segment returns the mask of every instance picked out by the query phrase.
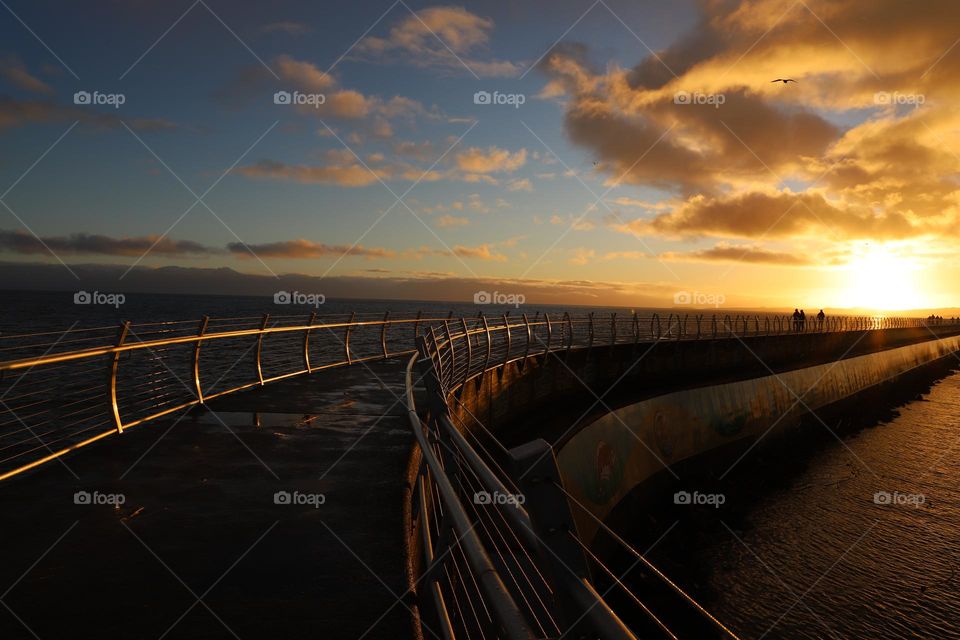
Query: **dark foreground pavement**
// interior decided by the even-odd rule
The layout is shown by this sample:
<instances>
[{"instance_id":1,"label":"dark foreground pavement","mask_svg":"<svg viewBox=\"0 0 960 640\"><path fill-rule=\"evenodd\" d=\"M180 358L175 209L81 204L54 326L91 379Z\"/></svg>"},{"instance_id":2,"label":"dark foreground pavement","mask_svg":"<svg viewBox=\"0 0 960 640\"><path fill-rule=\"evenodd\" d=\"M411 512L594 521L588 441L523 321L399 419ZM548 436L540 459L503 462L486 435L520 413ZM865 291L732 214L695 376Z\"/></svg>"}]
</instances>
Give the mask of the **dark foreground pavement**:
<instances>
[{"instance_id":1,"label":"dark foreground pavement","mask_svg":"<svg viewBox=\"0 0 960 640\"><path fill-rule=\"evenodd\" d=\"M395 361L348 367L296 378L215 402L211 410L134 428L0 485L0 638L147 638L345 638L409 638L409 612L399 599L406 589L402 543L402 507L404 472L412 439L402 403L403 362Z\"/></svg>"}]
</instances>

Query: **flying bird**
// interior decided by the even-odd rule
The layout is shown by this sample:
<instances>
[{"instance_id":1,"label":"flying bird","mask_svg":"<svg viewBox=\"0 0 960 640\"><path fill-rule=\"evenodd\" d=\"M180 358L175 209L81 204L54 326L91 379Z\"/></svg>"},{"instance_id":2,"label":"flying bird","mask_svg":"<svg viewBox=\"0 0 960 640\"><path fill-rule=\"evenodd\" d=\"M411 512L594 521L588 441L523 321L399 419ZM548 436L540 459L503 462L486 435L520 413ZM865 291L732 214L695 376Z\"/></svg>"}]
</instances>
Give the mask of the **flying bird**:
<instances>
[{"instance_id":1,"label":"flying bird","mask_svg":"<svg viewBox=\"0 0 960 640\"><path fill-rule=\"evenodd\" d=\"M777 82L781 82L785 84L792 82L796 83L797 81L791 78L780 78L770 81L773 83Z\"/></svg>"}]
</instances>

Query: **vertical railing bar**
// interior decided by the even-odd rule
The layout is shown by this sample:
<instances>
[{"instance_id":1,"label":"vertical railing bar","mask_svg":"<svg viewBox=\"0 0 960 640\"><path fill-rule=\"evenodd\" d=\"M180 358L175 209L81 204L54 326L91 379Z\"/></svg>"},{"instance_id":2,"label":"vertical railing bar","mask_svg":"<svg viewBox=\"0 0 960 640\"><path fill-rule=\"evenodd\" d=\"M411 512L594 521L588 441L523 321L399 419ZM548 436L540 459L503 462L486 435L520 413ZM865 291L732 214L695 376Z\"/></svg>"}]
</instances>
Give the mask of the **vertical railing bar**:
<instances>
[{"instance_id":1,"label":"vertical railing bar","mask_svg":"<svg viewBox=\"0 0 960 640\"><path fill-rule=\"evenodd\" d=\"M117 377L120 353L115 351L112 356L109 371L109 401L114 424L119 434L123 432L123 424L119 412L117 393ZM129 332L130 325L130 321L124 321L120 327L116 343L118 347L123 345Z\"/></svg>"},{"instance_id":2,"label":"vertical railing bar","mask_svg":"<svg viewBox=\"0 0 960 640\"><path fill-rule=\"evenodd\" d=\"M467 362L466 366L465 379L470 375L472 363L472 345L470 339L470 333L465 318L461 316L461 321L466 342L467 354Z\"/></svg>"},{"instance_id":3,"label":"vertical railing bar","mask_svg":"<svg viewBox=\"0 0 960 640\"><path fill-rule=\"evenodd\" d=\"M483 324L484 331L486 338L486 350L483 367L484 372L488 369L489 363L492 353L492 340L489 325L485 315L481 312L480 318Z\"/></svg>"},{"instance_id":4,"label":"vertical railing bar","mask_svg":"<svg viewBox=\"0 0 960 640\"><path fill-rule=\"evenodd\" d=\"M264 379L262 369L262 364L261 360L262 356L262 347L265 335L264 330L267 326L269 320L270 314L264 314L262 320L260 327L260 331L257 335L256 357L256 361L255 363L257 376L260 386L264 386Z\"/></svg>"},{"instance_id":5,"label":"vertical railing bar","mask_svg":"<svg viewBox=\"0 0 960 640\"><path fill-rule=\"evenodd\" d=\"M383 357L385 359L389 358L386 335L388 324L388 320L391 312L387 310L384 315L381 333L381 342Z\"/></svg>"},{"instance_id":6,"label":"vertical railing bar","mask_svg":"<svg viewBox=\"0 0 960 640\"><path fill-rule=\"evenodd\" d=\"M547 340L546 345L544 349L544 356L548 353L550 349L552 340L552 326L548 311L544 313L545 317L547 336Z\"/></svg>"},{"instance_id":7,"label":"vertical railing bar","mask_svg":"<svg viewBox=\"0 0 960 640\"><path fill-rule=\"evenodd\" d=\"M417 339L419 336L419 331L420 323L422 316L422 310L418 310L415 323L414 324L414 342L416 345Z\"/></svg>"},{"instance_id":8,"label":"vertical railing bar","mask_svg":"<svg viewBox=\"0 0 960 640\"><path fill-rule=\"evenodd\" d=\"M356 315L356 311L352 311L345 332L345 337L344 344L346 361L348 365L352 365L352 356L350 350L350 339L353 328L353 324L355 321Z\"/></svg>"},{"instance_id":9,"label":"vertical railing bar","mask_svg":"<svg viewBox=\"0 0 960 640\"><path fill-rule=\"evenodd\" d=\"M310 328L313 324L317 316L317 312L313 311L310 316L307 323L308 328L304 330L303 349L303 354L304 368L308 373L312 373L312 368L309 350L309 341L311 330Z\"/></svg>"},{"instance_id":10,"label":"vertical railing bar","mask_svg":"<svg viewBox=\"0 0 960 640\"><path fill-rule=\"evenodd\" d=\"M453 343L449 325L449 318L448 320L444 320L443 325L445 332L447 344L447 347L450 353L450 377L449 386L454 385L455 367L455 349Z\"/></svg>"},{"instance_id":11,"label":"vertical railing bar","mask_svg":"<svg viewBox=\"0 0 960 640\"><path fill-rule=\"evenodd\" d=\"M508 318L508 314L503 314L502 318L504 323L506 334L506 352L504 358L504 364L509 360L512 344L512 339L511 330Z\"/></svg>"},{"instance_id":12,"label":"vertical railing bar","mask_svg":"<svg viewBox=\"0 0 960 640\"><path fill-rule=\"evenodd\" d=\"M196 397L199 404L204 404L204 400L201 383L199 363L201 346L202 340L200 338L205 334L209 321L209 316L204 315L201 321L198 330L198 340L195 342L193 352L193 379Z\"/></svg>"},{"instance_id":13,"label":"vertical railing bar","mask_svg":"<svg viewBox=\"0 0 960 640\"><path fill-rule=\"evenodd\" d=\"M529 354L530 346L532 338L531 331L531 326L526 313L522 313L522 318L525 324L526 332L526 340L524 353L523 358L523 362L525 362Z\"/></svg>"}]
</instances>

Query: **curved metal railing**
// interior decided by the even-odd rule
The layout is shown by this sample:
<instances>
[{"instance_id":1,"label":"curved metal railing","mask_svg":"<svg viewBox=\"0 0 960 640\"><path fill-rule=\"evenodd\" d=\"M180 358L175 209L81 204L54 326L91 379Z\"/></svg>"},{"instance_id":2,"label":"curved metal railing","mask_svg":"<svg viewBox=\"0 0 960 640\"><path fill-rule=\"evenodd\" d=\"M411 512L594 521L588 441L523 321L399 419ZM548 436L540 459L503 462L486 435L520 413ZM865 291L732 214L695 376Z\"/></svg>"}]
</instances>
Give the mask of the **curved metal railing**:
<instances>
[{"instance_id":1,"label":"curved metal railing","mask_svg":"<svg viewBox=\"0 0 960 640\"><path fill-rule=\"evenodd\" d=\"M536 313L532 318L526 315L448 319L433 324L426 335L435 347L435 363L441 383L448 390L494 366L499 366L534 355L583 347L668 341L749 338L761 336L804 334L827 334L841 332L959 325L960 319L955 318L932 321L926 319L876 316L829 316L820 321L814 317L799 325L788 315L751 315L657 314L645 315L612 313L606 316L590 313L576 316L566 313L558 315Z\"/></svg>"},{"instance_id":2,"label":"curved metal railing","mask_svg":"<svg viewBox=\"0 0 960 640\"><path fill-rule=\"evenodd\" d=\"M917 326L931 322L923 319L866 317L828 317L823 323L810 318L804 326L795 326L789 316L674 314L537 314L532 315L464 318L454 320L451 314L393 316L377 313L329 315L263 315L150 322L0 335L0 481L125 429L187 410L217 397L318 370L414 353L416 336L429 327L432 343L443 343L444 336L465 335L437 361L441 383L447 386L494 363L554 349L628 342L701 339L800 332L824 332Z\"/></svg>"},{"instance_id":3,"label":"curved metal railing","mask_svg":"<svg viewBox=\"0 0 960 640\"><path fill-rule=\"evenodd\" d=\"M411 357L407 369L407 400L411 424L422 456L413 492L412 548L419 547L419 581L424 584L444 638L467 637L539 638L566 637L636 638L592 582L592 571L599 571L610 588L619 588L635 607L630 620L641 619L665 637L676 638L674 631L577 536L573 527L562 532L591 570L585 571L559 549L563 542L547 542L537 535L537 521L518 499L498 503L489 496L522 496L519 478L507 470L514 455L474 416L470 425L452 423L460 413L449 404L458 402L459 389L485 372L546 354L614 345L672 340L728 339L794 333L827 333L959 324L956 319L934 322L913 318L832 317L798 326L791 316L626 315L536 316L448 319L427 327L419 341L419 353ZM611 539L705 626L721 637L737 636L610 528L599 522ZM558 472L554 477L541 476L541 484L554 486L569 509L587 510L564 488ZM426 407L416 410L414 394L418 361L426 391Z\"/></svg>"},{"instance_id":4,"label":"curved metal railing","mask_svg":"<svg viewBox=\"0 0 960 640\"><path fill-rule=\"evenodd\" d=\"M388 314L329 316L270 315L142 323L0 336L0 481L126 429L181 412L222 396L314 371L411 354L416 335L428 324L442 321L444 316L426 317L421 313L408 317L392 317Z\"/></svg>"}]
</instances>

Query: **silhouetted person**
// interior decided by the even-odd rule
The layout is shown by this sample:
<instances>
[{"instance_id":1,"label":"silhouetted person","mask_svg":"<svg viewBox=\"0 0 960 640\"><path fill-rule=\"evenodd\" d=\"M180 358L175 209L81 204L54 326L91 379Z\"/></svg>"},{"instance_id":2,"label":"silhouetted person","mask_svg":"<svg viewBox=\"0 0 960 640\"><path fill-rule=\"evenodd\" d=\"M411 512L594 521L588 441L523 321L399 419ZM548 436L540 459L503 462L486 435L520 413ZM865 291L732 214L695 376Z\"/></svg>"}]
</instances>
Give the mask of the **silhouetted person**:
<instances>
[{"instance_id":1,"label":"silhouetted person","mask_svg":"<svg viewBox=\"0 0 960 640\"><path fill-rule=\"evenodd\" d=\"M803 332L805 331L805 326L806 318L804 310L800 310L799 325L800 323L800 331Z\"/></svg>"},{"instance_id":2,"label":"silhouetted person","mask_svg":"<svg viewBox=\"0 0 960 640\"><path fill-rule=\"evenodd\" d=\"M793 328L794 332L799 332L800 326L800 314L799 310L795 308L793 315Z\"/></svg>"},{"instance_id":3,"label":"silhouetted person","mask_svg":"<svg viewBox=\"0 0 960 640\"><path fill-rule=\"evenodd\" d=\"M824 311L821 309L817 315L817 321L818 331L823 331L825 316Z\"/></svg>"}]
</instances>

